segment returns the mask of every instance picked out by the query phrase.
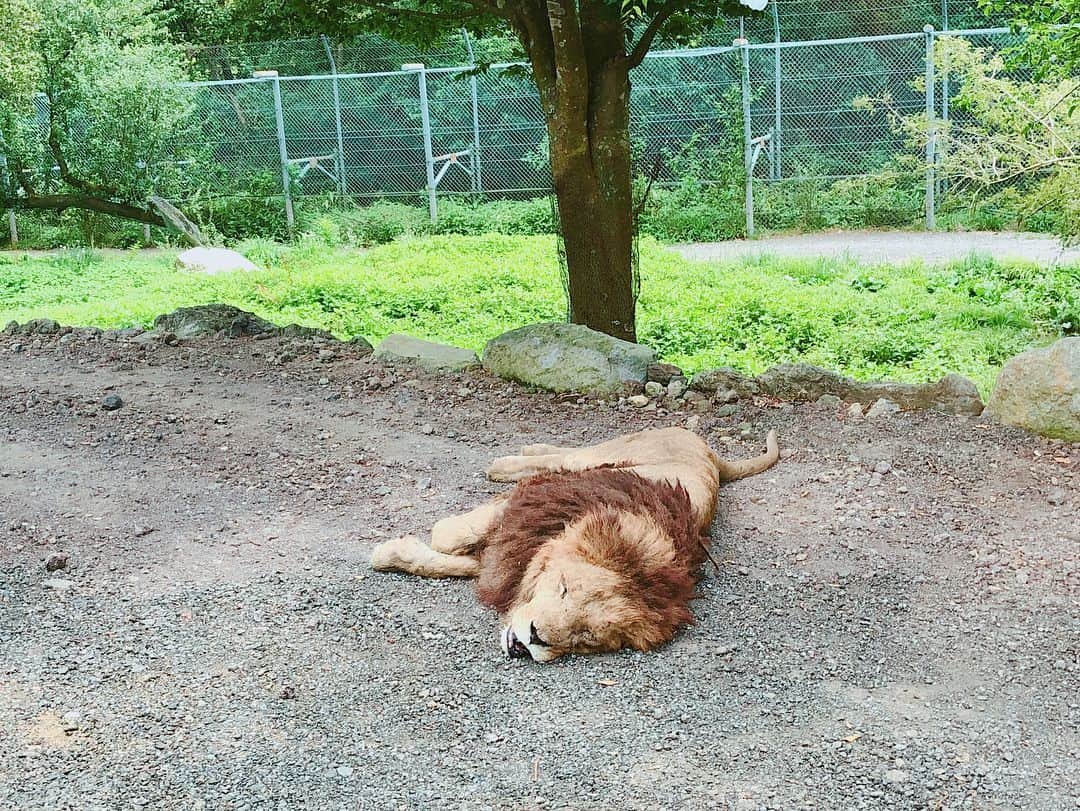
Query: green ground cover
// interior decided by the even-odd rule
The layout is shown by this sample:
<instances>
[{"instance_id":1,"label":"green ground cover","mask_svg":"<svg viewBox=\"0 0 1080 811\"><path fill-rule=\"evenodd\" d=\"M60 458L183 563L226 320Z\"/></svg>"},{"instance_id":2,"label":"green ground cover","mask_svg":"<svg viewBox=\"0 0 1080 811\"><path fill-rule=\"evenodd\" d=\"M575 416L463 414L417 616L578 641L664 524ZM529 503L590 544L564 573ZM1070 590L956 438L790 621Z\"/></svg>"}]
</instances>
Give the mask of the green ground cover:
<instances>
[{"instance_id":1,"label":"green ground cover","mask_svg":"<svg viewBox=\"0 0 1080 811\"><path fill-rule=\"evenodd\" d=\"M642 245L639 339L659 350L661 357L690 371L726 364L754 374L779 361L807 360L861 378L926 381L952 370L971 377L986 394L1005 358L1077 330L1080 322L1080 266L1049 268L1020 263L998 263L978 257L936 268L918 264L873 267L842 259L801 260L763 257L724 263L687 261L649 240ZM38 256L0 253L0 322L48 316L66 324L112 327L150 324L155 316L180 306L216 301L231 303L279 323L295 322L327 328L343 339L361 334L373 342L395 331L481 350L488 338L525 323L565 318L565 299L551 236L444 236L404 239L363 252L333 247L312 237L291 248L261 241L239 246L266 270L209 277L175 271L174 252L104 254L81 250Z\"/></svg>"}]
</instances>

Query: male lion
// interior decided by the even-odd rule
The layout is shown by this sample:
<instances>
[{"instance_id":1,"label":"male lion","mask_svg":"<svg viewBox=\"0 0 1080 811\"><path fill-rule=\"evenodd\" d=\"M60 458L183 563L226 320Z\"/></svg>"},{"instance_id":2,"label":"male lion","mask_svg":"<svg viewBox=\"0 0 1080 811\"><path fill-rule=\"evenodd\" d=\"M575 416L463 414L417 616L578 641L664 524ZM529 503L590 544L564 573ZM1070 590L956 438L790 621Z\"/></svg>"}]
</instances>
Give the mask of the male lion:
<instances>
[{"instance_id":1,"label":"male lion","mask_svg":"<svg viewBox=\"0 0 1080 811\"><path fill-rule=\"evenodd\" d=\"M375 548L371 563L376 570L406 572L428 577L475 577L478 598L503 616L502 646L507 655L549 662L564 654L615 651L625 647L648 651L671 639L680 626L693 622L688 603L694 595L696 572L708 555L709 535L720 483L763 472L779 459L775 432L768 432L766 453L752 459L730 462L719 459L698 435L678 427L625 435L599 445L578 449L539 445L524 447L520 455L498 458L486 472L493 481L520 481L513 491L463 515L441 519L432 529L430 547L411 535L384 543Z\"/></svg>"}]
</instances>

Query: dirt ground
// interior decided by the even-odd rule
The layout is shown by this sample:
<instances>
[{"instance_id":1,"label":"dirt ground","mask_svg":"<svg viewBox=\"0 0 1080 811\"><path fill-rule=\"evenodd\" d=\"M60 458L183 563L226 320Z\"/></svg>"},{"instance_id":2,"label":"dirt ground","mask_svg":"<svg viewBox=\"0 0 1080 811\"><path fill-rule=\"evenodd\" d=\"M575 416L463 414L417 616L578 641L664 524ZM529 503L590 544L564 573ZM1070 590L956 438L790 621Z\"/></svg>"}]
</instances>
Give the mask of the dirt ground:
<instances>
[{"instance_id":1,"label":"dirt ground","mask_svg":"<svg viewBox=\"0 0 1080 811\"><path fill-rule=\"evenodd\" d=\"M419 530L502 489L481 475L488 460L530 442L589 443L643 427L686 424L689 414L629 409L531 392L479 372L439 377L380 366L351 347L239 339L147 346L103 340L0 339L0 809L733 808L1074 809L1080 806L1080 476L1080 449L975 420L915 412L868 423L811 405L758 404L726 418L702 414L699 431L726 456L752 455L769 427L778 429L784 454L777 468L723 489L713 548L721 571L705 571L694 625L660 651L570 659L546 666L502 658L496 617L478 606L467 582L437 582L370 572L366 560L376 541ZM48 572L46 559L68 554L68 567ZM124 400L114 412L100 406L110 393Z\"/></svg>"},{"instance_id":2,"label":"dirt ground","mask_svg":"<svg viewBox=\"0 0 1080 811\"><path fill-rule=\"evenodd\" d=\"M691 244L674 246L675 250L690 259L730 259L764 254L797 258L820 257L849 257L863 262L897 264L917 260L930 264L964 259L974 253L1000 260L1020 260L1045 264L1080 262L1080 247L1064 248L1059 240L1049 235L1005 232L910 232L890 230L873 231L841 231L764 237L760 239Z\"/></svg>"}]
</instances>

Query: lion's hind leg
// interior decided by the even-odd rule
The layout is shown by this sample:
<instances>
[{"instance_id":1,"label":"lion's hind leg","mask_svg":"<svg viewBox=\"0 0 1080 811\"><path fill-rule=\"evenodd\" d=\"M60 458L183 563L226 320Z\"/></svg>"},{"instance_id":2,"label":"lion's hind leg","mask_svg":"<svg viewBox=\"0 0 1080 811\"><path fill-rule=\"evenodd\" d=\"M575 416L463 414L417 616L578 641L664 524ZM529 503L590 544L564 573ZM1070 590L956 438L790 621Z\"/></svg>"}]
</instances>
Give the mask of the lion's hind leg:
<instances>
[{"instance_id":1,"label":"lion's hind leg","mask_svg":"<svg viewBox=\"0 0 1080 811\"><path fill-rule=\"evenodd\" d=\"M432 578L461 577L474 577L478 574L479 563L476 558L464 555L449 555L434 550L414 536L405 536L378 545L373 551L371 560L373 568L379 571L397 571Z\"/></svg>"}]
</instances>

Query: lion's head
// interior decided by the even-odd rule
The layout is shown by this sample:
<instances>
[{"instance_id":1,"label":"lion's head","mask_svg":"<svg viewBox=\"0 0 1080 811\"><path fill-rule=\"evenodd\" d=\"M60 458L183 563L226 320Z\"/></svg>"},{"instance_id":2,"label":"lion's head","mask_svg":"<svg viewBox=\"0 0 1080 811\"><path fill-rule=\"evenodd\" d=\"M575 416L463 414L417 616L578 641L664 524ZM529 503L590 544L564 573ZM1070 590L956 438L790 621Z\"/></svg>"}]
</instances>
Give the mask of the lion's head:
<instances>
[{"instance_id":1,"label":"lion's head","mask_svg":"<svg viewBox=\"0 0 1080 811\"><path fill-rule=\"evenodd\" d=\"M629 648L647 651L670 639L679 627L692 621L688 605L695 581L672 536L648 515L602 507L587 514L537 550L525 570L513 599L506 608L501 639L503 650L513 658L529 657L538 662L549 662L565 654L608 652Z\"/></svg>"}]
</instances>

